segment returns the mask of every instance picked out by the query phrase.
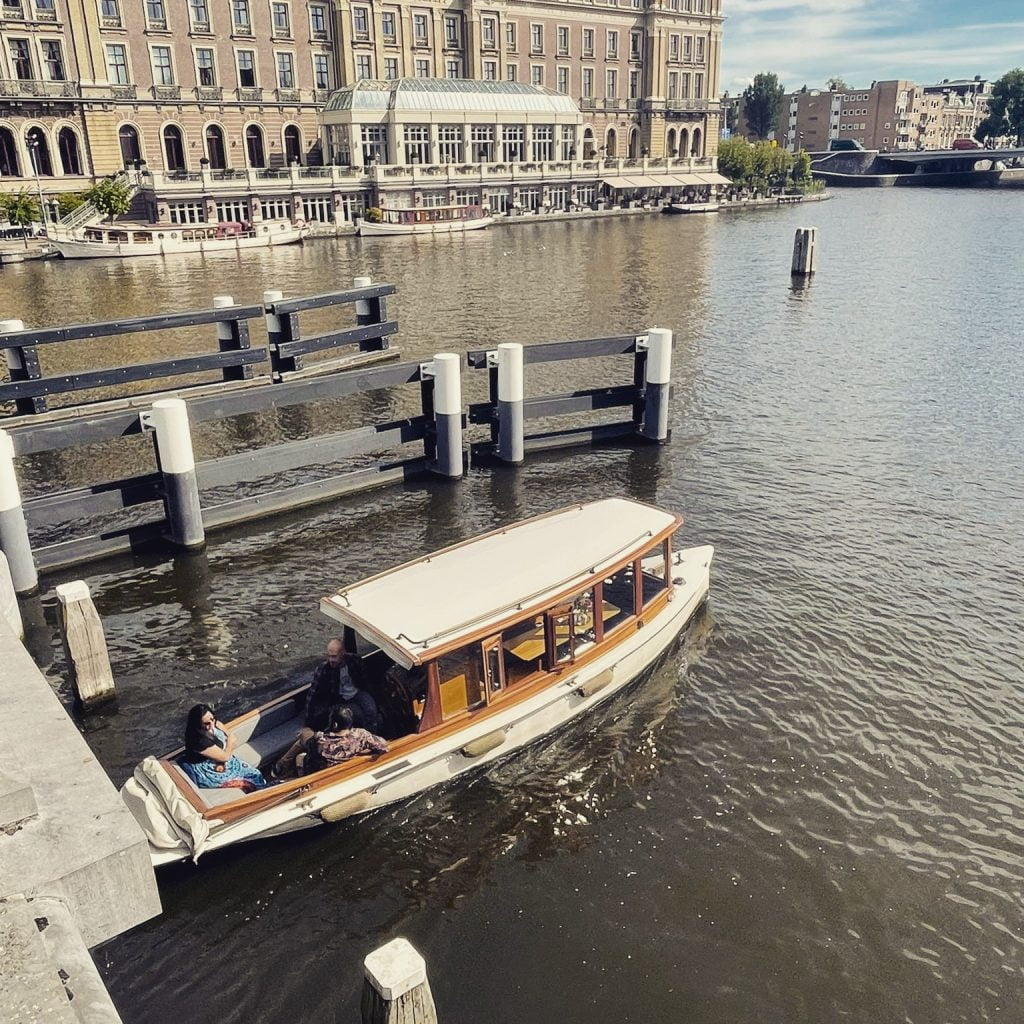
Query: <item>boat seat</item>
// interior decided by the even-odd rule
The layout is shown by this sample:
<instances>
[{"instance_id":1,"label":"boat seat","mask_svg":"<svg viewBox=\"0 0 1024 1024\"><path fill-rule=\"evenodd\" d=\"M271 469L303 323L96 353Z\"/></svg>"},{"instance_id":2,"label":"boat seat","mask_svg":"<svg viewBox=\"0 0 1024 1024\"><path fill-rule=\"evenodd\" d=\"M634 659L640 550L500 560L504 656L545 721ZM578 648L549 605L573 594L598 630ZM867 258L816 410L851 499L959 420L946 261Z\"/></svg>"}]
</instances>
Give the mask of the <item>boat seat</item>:
<instances>
[{"instance_id":1,"label":"boat seat","mask_svg":"<svg viewBox=\"0 0 1024 1024\"><path fill-rule=\"evenodd\" d=\"M204 788L198 787L183 769L175 762L170 762L171 767L206 807L213 808L233 802L246 795L240 788Z\"/></svg>"},{"instance_id":2,"label":"boat seat","mask_svg":"<svg viewBox=\"0 0 1024 1024\"><path fill-rule=\"evenodd\" d=\"M254 737L270 731L287 721L294 719L298 713L300 704L293 698L249 718L233 727L232 731L237 744L241 745L250 741Z\"/></svg>"},{"instance_id":3,"label":"boat seat","mask_svg":"<svg viewBox=\"0 0 1024 1024\"><path fill-rule=\"evenodd\" d=\"M302 716L295 714L295 708L289 704L288 708L290 715L282 723L264 731L260 731L245 742L236 746L234 753L244 762L260 767L276 759L294 742L303 723Z\"/></svg>"}]
</instances>

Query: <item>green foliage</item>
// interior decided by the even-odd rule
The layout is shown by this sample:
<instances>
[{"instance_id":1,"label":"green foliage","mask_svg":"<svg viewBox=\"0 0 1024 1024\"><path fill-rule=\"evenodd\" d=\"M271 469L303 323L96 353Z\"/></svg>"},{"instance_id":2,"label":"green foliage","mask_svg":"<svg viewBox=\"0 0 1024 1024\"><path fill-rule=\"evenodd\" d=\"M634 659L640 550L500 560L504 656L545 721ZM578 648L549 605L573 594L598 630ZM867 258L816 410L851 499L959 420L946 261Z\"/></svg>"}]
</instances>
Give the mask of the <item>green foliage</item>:
<instances>
[{"instance_id":1,"label":"green foliage","mask_svg":"<svg viewBox=\"0 0 1024 1024\"><path fill-rule=\"evenodd\" d=\"M382 210L378 207L371 207L366 210L365 218L368 222L375 223L380 223L383 219Z\"/></svg>"},{"instance_id":2,"label":"green foliage","mask_svg":"<svg viewBox=\"0 0 1024 1024\"><path fill-rule=\"evenodd\" d=\"M131 187L125 182L112 178L104 178L84 192L84 199L90 202L101 212L109 217L112 221L115 216L124 214L128 209L131 203L132 193Z\"/></svg>"},{"instance_id":3,"label":"green foliage","mask_svg":"<svg viewBox=\"0 0 1024 1024\"><path fill-rule=\"evenodd\" d=\"M744 113L748 128L758 139L764 139L776 128L784 95L784 88L775 73L759 73L754 78L752 84L745 89L742 95Z\"/></svg>"},{"instance_id":4,"label":"green foliage","mask_svg":"<svg viewBox=\"0 0 1024 1024\"><path fill-rule=\"evenodd\" d=\"M785 187L790 176L796 181L810 180L810 157L802 150L798 172L795 156L789 151L765 141L750 143L745 139L737 137L720 142L718 154L718 167L720 172L734 182L758 191L781 190ZM797 172L803 177L797 179Z\"/></svg>"},{"instance_id":5,"label":"green foliage","mask_svg":"<svg viewBox=\"0 0 1024 1024\"><path fill-rule=\"evenodd\" d=\"M1004 75L994 83L989 105L990 115L997 119L1004 119L1008 124L1012 134L1016 135L1019 146L1024 138L1024 68L1015 68ZM990 135L997 134L990 131Z\"/></svg>"},{"instance_id":6,"label":"green foliage","mask_svg":"<svg viewBox=\"0 0 1024 1024\"><path fill-rule=\"evenodd\" d=\"M832 76L827 80L826 87L830 92L849 92L851 88L841 76Z\"/></svg>"},{"instance_id":7,"label":"green foliage","mask_svg":"<svg viewBox=\"0 0 1024 1024\"><path fill-rule=\"evenodd\" d=\"M975 139L982 142L988 139L997 139L1010 134L1010 126L1005 116L990 115L977 124L974 134Z\"/></svg>"},{"instance_id":8,"label":"green foliage","mask_svg":"<svg viewBox=\"0 0 1024 1024\"><path fill-rule=\"evenodd\" d=\"M794 155L791 176L794 182L798 184L806 183L812 179L811 166L811 158L806 150L801 149Z\"/></svg>"},{"instance_id":9,"label":"green foliage","mask_svg":"<svg viewBox=\"0 0 1024 1024\"><path fill-rule=\"evenodd\" d=\"M0 213L11 225L19 227L28 227L34 222L40 220L39 207L37 202L26 189L16 193L11 193L0 196Z\"/></svg>"},{"instance_id":10,"label":"green foliage","mask_svg":"<svg viewBox=\"0 0 1024 1024\"><path fill-rule=\"evenodd\" d=\"M57 200L59 213L62 218L66 216L84 204L85 200L84 194L80 192L65 192L58 195Z\"/></svg>"},{"instance_id":11,"label":"green foliage","mask_svg":"<svg viewBox=\"0 0 1024 1024\"><path fill-rule=\"evenodd\" d=\"M735 182L743 182L749 179L753 169L753 148L749 142L741 137L733 137L719 142L718 157L718 168L721 173Z\"/></svg>"}]
</instances>

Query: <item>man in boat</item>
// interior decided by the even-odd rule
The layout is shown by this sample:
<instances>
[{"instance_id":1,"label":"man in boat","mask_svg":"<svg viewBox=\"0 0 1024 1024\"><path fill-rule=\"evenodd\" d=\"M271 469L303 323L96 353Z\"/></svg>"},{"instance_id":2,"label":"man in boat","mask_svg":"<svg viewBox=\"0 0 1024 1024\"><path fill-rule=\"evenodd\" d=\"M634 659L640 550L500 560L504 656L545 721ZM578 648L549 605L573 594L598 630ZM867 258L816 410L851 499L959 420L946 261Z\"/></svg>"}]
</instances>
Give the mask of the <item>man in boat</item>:
<instances>
[{"instance_id":1,"label":"man in boat","mask_svg":"<svg viewBox=\"0 0 1024 1024\"><path fill-rule=\"evenodd\" d=\"M332 711L338 708L349 708L356 726L374 733L379 729L380 721L379 711L372 695L357 684L361 679L361 668L358 658L346 655L341 638L332 638L327 644L324 661L315 670L307 701L304 725L294 743L276 763L272 774L277 779L295 774L295 759L315 733L328 727Z\"/></svg>"}]
</instances>

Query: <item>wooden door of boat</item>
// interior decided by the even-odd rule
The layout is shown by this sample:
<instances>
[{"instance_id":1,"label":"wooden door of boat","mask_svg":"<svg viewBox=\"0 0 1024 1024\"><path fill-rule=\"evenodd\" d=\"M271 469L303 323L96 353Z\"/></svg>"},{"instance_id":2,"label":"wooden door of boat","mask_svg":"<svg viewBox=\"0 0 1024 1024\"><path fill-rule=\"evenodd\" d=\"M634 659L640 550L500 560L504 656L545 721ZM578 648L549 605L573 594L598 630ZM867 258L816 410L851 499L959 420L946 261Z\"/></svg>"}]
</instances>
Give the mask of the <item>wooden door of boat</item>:
<instances>
[{"instance_id":1,"label":"wooden door of boat","mask_svg":"<svg viewBox=\"0 0 1024 1024\"><path fill-rule=\"evenodd\" d=\"M489 700L505 688L504 655L502 644L502 635L500 634L483 642L482 646L483 652L487 694Z\"/></svg>"}]
</instances>

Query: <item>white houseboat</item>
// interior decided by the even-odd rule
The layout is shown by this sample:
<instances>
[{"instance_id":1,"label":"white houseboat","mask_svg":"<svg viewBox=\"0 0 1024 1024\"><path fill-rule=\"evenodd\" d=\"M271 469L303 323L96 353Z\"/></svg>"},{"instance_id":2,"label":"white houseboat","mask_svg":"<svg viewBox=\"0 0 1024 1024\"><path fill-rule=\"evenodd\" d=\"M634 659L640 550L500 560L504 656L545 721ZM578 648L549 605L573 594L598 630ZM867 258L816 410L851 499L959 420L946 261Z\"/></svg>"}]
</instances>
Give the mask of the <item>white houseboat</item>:
<instances>
[{"instance_id":1,"label":"white houseboat","mask_svg":"<svg viewBox=\"0 0 1024 1024\"><path fill-rule=\"evenodd\" d=\"M217 253L290 244L300 241L304 229L287 221L269 221L254 225L233 223L182 225L149 225L122 223L90 226L70 236L59 235L50 241L65 259L167 255L181 253Z\"/></svg>"},{"instance_id":2,"label":"white houseboat","mask_svg":"<svg viewBox=\"0 0 1024 1024\"><path fill-rule=\"evenodd\" d=\"M712 546L673 550L681 516L628 499L608 499L562 509L483 535L349 586L321 600L321 610L341 625L347 653L360 657L364 685L372 693L396 672L417 683L409 686L406 735L391 730L390 750L377 757L363 756L244 795L239 789L198 789L176 762L182 750L144 760L121 793L148 836L154 865L175 862L233 844L338 820L398 801L501 757L588 712L650 667L667 649L708 596ZM266 772L294 741L302 725L308 687L303 687L225 724L236 740L235 755ZM378 692L380 707L386 714L387 698Z\"/></svg>"},{"instance_id":3,"label":"white houseboat","mask_svg":"<svg viewBox=\"0 0 1024 1024\"><path fill-rule=\"evenodd\" d=\"M475 205L452 205L446 206L407 208L389 208L380 210L380 220L361 219L358 223L357 234L365 236L428 234L446 234L483 229L494 223L494 218L488 209Z\"/></svg>"}]
</instances>

